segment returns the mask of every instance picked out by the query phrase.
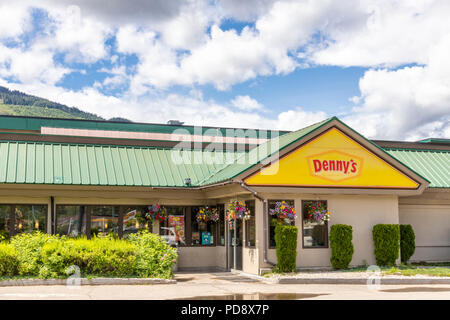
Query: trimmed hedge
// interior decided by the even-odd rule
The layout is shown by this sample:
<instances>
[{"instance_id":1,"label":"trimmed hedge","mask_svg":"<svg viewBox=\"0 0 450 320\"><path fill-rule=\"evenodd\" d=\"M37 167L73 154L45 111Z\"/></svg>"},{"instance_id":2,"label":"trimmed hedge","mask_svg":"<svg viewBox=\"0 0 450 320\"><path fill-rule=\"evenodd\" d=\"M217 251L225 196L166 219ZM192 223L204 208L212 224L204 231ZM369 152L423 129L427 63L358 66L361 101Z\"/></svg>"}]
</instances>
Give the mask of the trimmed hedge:
<instances>
[{"instance_id":1,"label":"trimmed hedge","mask_svg":"<svg viewBox=\"0 0 450 320\"><path fill-rule=\"evenodd\" d=\"M298 228L295 226L277 225L275 229L275 235L277 262L276 270L279 272L294 272L296 268L297 244Z\"/></svg>"},{"instance_id":2,"label":"trimmed hedge","mask_svg":"<svg viewBox=\"0 0 450 320\"><path fill-rule=\"evenodd\" d=\"M119 240L95 237L89 240L82 238L50 243L45 244L42 250L42 259L45 270L41 271L41 277L47 277L62 276L67 275L67 269L71 266L77 266L82 274L91 274L107 276L130 276L134 274L136 257L135 252L135 246L125 240Z\"/></svg>"},{"instance_id":3,"label":"trimmed hedge","mask_svg":"<svg viewBox=\"0 0 450 320\"><path fill-rule=\"evenodd\" d=\"M378 224L374 226L372 231L375 250L374 251L377 265L382 266L390 266L394 265L399 256L400 242L400 230L399 225L393 224Z\"/></svg>"},{"instance_id":4,"label":"trimmed hedge","mask_svg":"<svg viewBox=\"0 0 450 320\"><path fill-rule=\"evenodd\" d=\"M13 247L6 243L0 243L0 275L3 276L13 276L17 274L18 273L19 263L18 256L17 252Z\"/></svg>"},{"instance_id":5,"label":"trimmed hedge","mask_svg":"<svg viewBox=\"0 0 450 320\"><path fill-rule=\"evenodd\" d=\"M407 263L408 261L414 253L415 251L415 234L413 229L411 225L409 224L407 225L400 225L400 244L401 260L403 263Z\"/></svg>"},{"instance_id":6,"label":"trimmed hedge","mask_svg":"<svg viewBox=\"0 0 450 320\"><path fill-rule=\"evenodd\" d=\"M170 278L173 274L172 270L177 260L177 250L171 247L158 235L145 231L130 235L128 239L118 239L112 235L95 237L89 240L84 237L76 238L71 238L48 235L41 232L17 235L11 238L11 243L0 243L0 275L12 276L17 275L26 275L44 278L65 277L79 270L81 276L118 276Z\"/></svg>"},{"instance_id":7,"label":"trimmed hedge","mask_svg":"<svg viewBox=\"0 0 450 320\"><path fill-rule=\"evenodd\" d=\"M331 257L330 261L334 269L344 269L348 267L352 259L354 251L352 240L352 226L348 225L341 224L331 225L330 232L330 238L329 236L331 251Z\"/></svg>"}]
</instances>

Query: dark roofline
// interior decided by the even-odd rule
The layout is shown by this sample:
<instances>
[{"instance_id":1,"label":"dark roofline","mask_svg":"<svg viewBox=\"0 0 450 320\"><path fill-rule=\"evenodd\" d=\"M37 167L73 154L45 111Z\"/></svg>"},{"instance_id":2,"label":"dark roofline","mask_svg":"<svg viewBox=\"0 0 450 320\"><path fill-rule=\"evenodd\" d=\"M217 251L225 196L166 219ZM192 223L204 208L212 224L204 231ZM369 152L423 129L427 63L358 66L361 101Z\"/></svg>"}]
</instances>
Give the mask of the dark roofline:
<instances>
[{"instance_id":1,"label":"dark roofline","mask_svg":"<svg viewBox=\"0 0 450 320\"><path fill-rule=\"evenodd\" d=\"M84 119L74 118L58 118L56 117L52 118L48 117L30 116L5 115L0 114L0 118L5 117L11 118L32 119L38 119L52 121L52 120L65 121L93 122L94 123L110 123L122 125L152 125L157 126L176 127L180 128L185 127L200 127L200 126L190 125L179 125L163 123L136 122L133 121L129 122L118 121L104 120ZM269 131L277 131L284 134L292 131L282 130L263 129L245 128L227 127L205 126L201 126L203 128L210 129L223 129L246 130Z\"/></svg>"},{"instance_id":2,"label":"dark roofline","mask_svg":"<svg viewBox=\"0 0 450 320\"><path fill-rule=\"evenodd\" d=\"M378 140L370 140L379 146L379 147L384 148L404 149L425 150L431 150L436 151L434 150L450 151L450 144L440 144L417 142L400 141Z\"/></svg>"}]
</instances>

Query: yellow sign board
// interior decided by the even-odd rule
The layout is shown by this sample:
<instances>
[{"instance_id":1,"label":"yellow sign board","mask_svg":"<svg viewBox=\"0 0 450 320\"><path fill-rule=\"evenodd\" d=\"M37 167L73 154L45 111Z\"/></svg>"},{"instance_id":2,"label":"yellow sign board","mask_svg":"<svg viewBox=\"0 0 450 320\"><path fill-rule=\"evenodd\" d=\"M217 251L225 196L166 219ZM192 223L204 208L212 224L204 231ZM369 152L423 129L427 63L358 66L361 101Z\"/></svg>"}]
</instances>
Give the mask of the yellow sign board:
<instances>
[{"instance_id":1,"label":"yellow sign board","mask_svg":"<svg viewBox=\"0 0 450 320\"><path fill-rule=\"evenodd\" d=\"M419 185L418 183L368 150L336 128L332 128L306 144L282 157L278 162L265 167L244 180L249 185L284 186L325 187L381 188L416 189Z\"/></svg>"}]
</instances>

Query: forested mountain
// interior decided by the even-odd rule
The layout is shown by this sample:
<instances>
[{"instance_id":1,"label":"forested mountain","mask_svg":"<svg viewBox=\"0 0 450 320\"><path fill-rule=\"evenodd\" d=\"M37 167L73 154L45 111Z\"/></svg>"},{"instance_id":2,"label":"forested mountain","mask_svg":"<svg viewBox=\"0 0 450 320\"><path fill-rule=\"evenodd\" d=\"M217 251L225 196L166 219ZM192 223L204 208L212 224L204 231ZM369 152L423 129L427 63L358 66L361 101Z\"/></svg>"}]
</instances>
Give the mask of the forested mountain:
<instances>
[{"instance_id":1,"label":"forested mountain","mask_svg":"<svg viewBox=\"0 0 450 320\"><path fill-rule=\"evenodd\" d=\"M27 116L35 116L57 118L69 118L95 120L107 120L95 114L86 112L85 112L75 107L71 107L42 98L26 94L22 92L8 89L8 88L0 86L0 114L8 115ZM109 120L112 120L126 122L131 122L130 120L122 118L113 118Z\"/></svg>"}]
</instances>

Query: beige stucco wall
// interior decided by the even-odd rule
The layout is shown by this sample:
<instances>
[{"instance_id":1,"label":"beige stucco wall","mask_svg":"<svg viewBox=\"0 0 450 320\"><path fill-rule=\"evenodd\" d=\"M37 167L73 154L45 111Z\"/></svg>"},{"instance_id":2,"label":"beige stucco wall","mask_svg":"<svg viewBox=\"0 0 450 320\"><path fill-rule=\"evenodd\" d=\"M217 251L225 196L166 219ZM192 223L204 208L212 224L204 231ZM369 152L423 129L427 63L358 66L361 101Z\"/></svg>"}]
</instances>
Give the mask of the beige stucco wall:
<instances>
[{"instance_id":1,"label":"beige stucco wall","mask_svg":"<svg viewBox=\"0 0 450 320\"><path fill-rule=\"evenodd\" d=\"M411 261L450 261L450 205L400 205L400 223L405 224L411 224L414 230L416 238L416 250L414 254L411 258Z\"/></svg>"},{"instance_id":2,"label":"beige stucco wall","mask_svg":"<svg viewBox=\"0 0 450 320\"><path fill-rule=\"evenodd\" d=\"M297 245L297 267L330 267L331 248L302 248L302 239L301 200L327 200L329 209L332 215L329 223L329 227L334 224L348 224L353 226L353 243L355 251L351 263L352 266L367 264L375 264L375 260L372 233L373 226L380 223L387 224L399 224L398 211L398 201L397 196L375 195L322 195L318 196L314 195L282 195L270 194L268 199L279 199L294 200L298 218L296 224L299 230L299 235ZM276 253L275 249L268 249L268 260L272 262L276 263ZM268 267L271 265L265 264L261 261L262 267Z\"/></svg>"},{"instance_id":3,"label":"beige stucco wall","mask_svg":"<svg viewBox=\"0 0 450 320\"><path fill-rule=\"evenodd\" d=\"M450 191L443 192L429 190L420 196L400 198L399 212L400 224L411 224L414 230L416 238L416 249L414 254L411 258L411 261L450 261Z\"/></svg>"},{"instance_id":4,"label":"beige stucco wall","mask_svg":"<svg viewBox=\"0 0 450 320\"><path fill-rule=\"evenodd\" d=\"M221 269L225 270L226 266L225 247L223 246L209 247L202 247L179 247L178 268L182 270L209 269Z\"/></svg>"}]
</instances>

